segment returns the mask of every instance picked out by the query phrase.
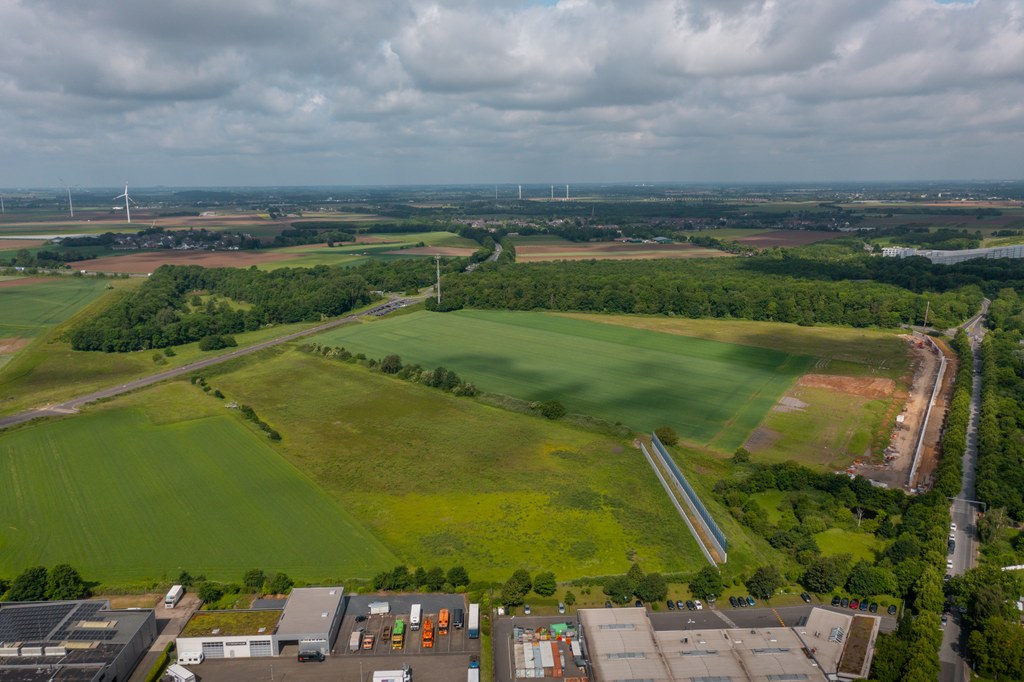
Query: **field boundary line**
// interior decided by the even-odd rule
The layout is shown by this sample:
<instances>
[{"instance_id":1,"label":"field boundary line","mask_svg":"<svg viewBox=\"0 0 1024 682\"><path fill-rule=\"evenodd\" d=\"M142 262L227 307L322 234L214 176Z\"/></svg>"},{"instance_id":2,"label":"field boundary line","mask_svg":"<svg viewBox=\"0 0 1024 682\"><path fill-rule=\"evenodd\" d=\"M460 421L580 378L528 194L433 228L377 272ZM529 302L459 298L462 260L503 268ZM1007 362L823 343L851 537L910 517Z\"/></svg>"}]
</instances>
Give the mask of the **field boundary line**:
<instances>
[{"instance_id":1,"label":"field boundary line","mask_svg":"<svg viewBox=\"0 0 1024 682\"><path fill-rule=\"evenodd\" d=\"M718 566L710 552L705 545L703 540L686 513L672 489L668 483L651 455L648 451L645 445L641 442L640 447L647 460L669 497L669 498L683 519L705 557L712 566Z\"/></svg>"}]
</instances>

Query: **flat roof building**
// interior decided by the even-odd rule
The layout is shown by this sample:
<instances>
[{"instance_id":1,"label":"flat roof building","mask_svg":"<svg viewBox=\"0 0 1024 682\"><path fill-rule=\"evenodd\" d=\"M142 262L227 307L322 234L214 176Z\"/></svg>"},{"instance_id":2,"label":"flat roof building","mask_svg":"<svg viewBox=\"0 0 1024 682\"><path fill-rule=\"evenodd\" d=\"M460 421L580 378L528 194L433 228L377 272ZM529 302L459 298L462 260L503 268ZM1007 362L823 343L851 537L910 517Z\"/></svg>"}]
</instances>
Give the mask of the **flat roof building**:
<instances>
[{"instance_id":1,"label":"flat roof building","mask_svg":"<svg viewBox=\"0 0 1024 682\"><path fill-rule=\"evenodd\" d=\"M153 609L110 610L107 600L76 600L71 601L8 603L0 604L0 682L97 682L113 680L126 680L158 635Z\"/></svg>"},{"instance_id":2,"label":"flat roof building","mask_svg":"<svg viewBox=\"0 0 1024 682\"><path fill-rule=\"evenodd\" d=\"M643 680L653 682L826 682L832 674L851 679L867 676L879 619L873 616L853 616L814 608L805 626L798 628L779 627L747 629L739 628L676 630L654 630L645 609L640 608L580 609L579 618L583 647L594 681ZM860 626L860 638L846 638L855 618L864 619Z\"/></svg>"}]
</instances>

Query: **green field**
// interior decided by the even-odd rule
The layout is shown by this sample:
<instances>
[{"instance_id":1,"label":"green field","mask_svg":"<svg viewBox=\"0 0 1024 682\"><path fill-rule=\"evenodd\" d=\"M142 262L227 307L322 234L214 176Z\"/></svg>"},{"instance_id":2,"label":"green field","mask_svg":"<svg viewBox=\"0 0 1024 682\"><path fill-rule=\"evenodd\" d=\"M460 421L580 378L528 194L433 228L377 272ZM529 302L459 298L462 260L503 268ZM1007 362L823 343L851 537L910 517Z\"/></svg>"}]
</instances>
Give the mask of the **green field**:
<instances>
[{"instance_id":1,"label":"green field","mask_svg":"<svg viewBox=\"0 0 1024 682\"><path fill-rule=\"evenodd\" d=\"M420 242L429 247L447 247L477 250L481 246L473 241L449 232L424 232L422 233L366 234L360 236L386 240L385 242L348 243L331 247L324 245L306 245L267 250L268 253L290 254L296 256L287 260L275 261L259 265L260 269L268 270L286 267L313 267L317 265L336 265L355 266L373 260L387 260L397 258L416 257L415 253L404 254L391 252L404 250L416 247Z\"/></svg>"},{"instance_id":2,"label":"green field","mask_svg":"<svg viewBox=\"0 0 1024 682\"><path fill-rule=\"evenodd\" d=\"M858 532L836 528L831 528L814 536L816 542L824 555L852 554L854 563L861 560L875 561L875 550L880 544L875 536L869 533Z\"/></svg>"},{"instance_id":3,"label":"green field","mask_svg":"<svg viewBox=\"0 0 1024 682\"><path fill-rule=\"evenodd\" d=\"M250 404L285 437L277 447L297 466L343 504L393 552L411 565L465 565L474 577L504 581L513 569L553 570L560 579L624 572L633 556L648 570L678 571L699 569L704 559L640 453L624 442L537 417L514 413L368 371L361 367L292 350L267 353L237 369L208 377L211 384L231 398Z\"/></svg>"},{"instance_id":4,"label":"green field","mask_svg":"<svg viewBox=\"0 0 1024 682\"><path fill-rule=\"evenodd\" d=\"M29 565L69 562L79 568L87 579L114 582L146 578L171 579L184 569L216 579L239 580L246 569L260 567L310 581L330 577L368 576L395 563L395 557L360 527L342 507L272 449L265 438L215 401L184 382L116 401L112 406L70 419L42 423L0 435L0 459L5 492L0 498L0 575L15 575Z\"/></svg>"},{"instance_id":5,"label":"green field","mask_svg":"<svg viewBox=\"0 0 1024 682\"><path fill-rule=\"evenodd\" d=\"M54 279L24 278L24 284L8 284L0 288L0 339L13 337L34 338L47 329L69 317L84 306L98 297L109 285L108 280L92 277L62 277Z\"/></svg>"},{"instance_id":6,"label":"green field","mask_svg":"<svg viewBox=\"0 0 1024 682\"><path fill-rule=\"evenodd\" d=\"M532 401L554 399L562 401L570 412L594 416L644 431L671 424L687 440L729 451L739 446L793 381L811 365L813 359L777 351L631 329L539 313L466 310L445 314L422 312L335 329L312 340L379 358L391 352L429 368L443 364L483 390Z\"/></svg>"}]
</instances>

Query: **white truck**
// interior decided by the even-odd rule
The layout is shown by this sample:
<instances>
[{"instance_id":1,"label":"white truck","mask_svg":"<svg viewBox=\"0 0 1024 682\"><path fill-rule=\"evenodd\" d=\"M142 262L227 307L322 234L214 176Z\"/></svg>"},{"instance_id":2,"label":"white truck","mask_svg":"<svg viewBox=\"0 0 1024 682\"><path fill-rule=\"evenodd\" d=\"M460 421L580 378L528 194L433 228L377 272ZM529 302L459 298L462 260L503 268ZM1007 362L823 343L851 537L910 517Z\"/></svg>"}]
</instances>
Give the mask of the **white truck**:
<instances>
[{"instance_id":1,"label":"white truck","mask_svg":"<svg viewBox=\"0 0 1024 682\"><path fill-rule=\"evenodd\" d=\"M165 596L164 604L165 608L174 608L184 595L185 591L183 585L174 585Z\"/></svg>"},{"instance_id":2,"label":"white truck","mask_svg":"<svg viewBox=\"0 0 1024 682\"><path fill-rule=\"evenodd\" d=\"M409 623L411 630L416 631L420 630L422 609L421 604L412 604Z\"/></svg>"},{"instance_id":3,"label":"white truck","mask_svg":"<svg viewBox=\"0 0 1024 682\"><path fill-rule=\"evenodd\" d=\"M353 631L350 637L349 648L350 652L357 652L360 648L362 636L362 630L356 630L358 631Z\"/></svg>"},{"instance_id":4,"label":"white truck","mask_svg":"<svg viewBox=\"0 0 1024 682\"><path fill-rule=\"evenodd\" d=\"M406 666L403 670L377 671L373 672L372 682L412 682L412 671L410 667Z\"/></svg>"},{"instance_id":5,"label":"white truck","mask_svg":"<svg viewBox=\"0 0 1024 682\"><path fill-rule=\"evenodd\" d=\"M167 667L166 674L175 682L196 682L196 675L179 664L173 664Z\"/></svg>"}]
</instances>

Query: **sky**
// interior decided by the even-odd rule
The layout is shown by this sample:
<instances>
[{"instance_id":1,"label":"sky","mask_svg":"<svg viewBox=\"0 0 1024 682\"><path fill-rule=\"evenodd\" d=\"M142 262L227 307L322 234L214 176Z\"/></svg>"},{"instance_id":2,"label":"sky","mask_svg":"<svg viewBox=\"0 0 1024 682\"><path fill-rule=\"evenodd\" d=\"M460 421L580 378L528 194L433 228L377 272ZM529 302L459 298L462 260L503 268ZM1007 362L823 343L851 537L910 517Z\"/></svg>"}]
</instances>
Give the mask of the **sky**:
<instances>
[{"instance_id":1,"label":"sky","mask_svg":"<svg viewBox=\"0 0 1024 682\"><path fill-rule=\"evenodd\" d=\"M567 0L530 2L505 0L160 0L0 0L0 186L138 186L329 185L476 183L860 181L1022 179L1024 166L1024 0Z\"/></svg>"}]
</instances>

